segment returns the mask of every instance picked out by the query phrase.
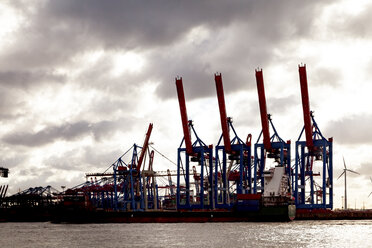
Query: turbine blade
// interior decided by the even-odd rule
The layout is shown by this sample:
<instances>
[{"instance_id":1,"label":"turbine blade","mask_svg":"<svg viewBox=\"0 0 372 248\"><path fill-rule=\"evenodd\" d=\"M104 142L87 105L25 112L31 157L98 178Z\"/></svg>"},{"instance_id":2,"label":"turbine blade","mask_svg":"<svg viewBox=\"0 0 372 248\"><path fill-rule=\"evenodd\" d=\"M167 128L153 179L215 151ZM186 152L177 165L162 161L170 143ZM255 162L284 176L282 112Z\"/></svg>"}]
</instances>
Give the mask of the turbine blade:
<instances>
[{"instance_id":1,"label":"turbine blade","mask_svg":"<svg viewBox=\"0 0 372 248\"><path fill-rule=\"evenodd\" d=\"M343 158L344 167L346 170L346 165L344 157Z\"/></svg>"},{"instance_id":2,"label":"turbine blade","mask_svg":"<svg viewBox=\"0 0 372 248\"><path fill-rule=\"evenodd\" d=\"M345 172L345 171L336 179L338 180Z\"/></svg>"},{"instance_id":3,"label":"turbine blade","mask_svg":"<svg viewBox=\"0 0 372 248\"><path fill-rule=\"evenodd\" d=\"M372 192L367 196L370 197L372 193Z\"/></svg>"},{"instance_id":4,"label":"turbine blade","mask_svg":"<svg viewBox=\"0 0 372 248\"><path fill-rule=\"evenodd\" d=\"M360 173L354 171L349 169L345 169L348 171L353 173L361 175L360 174Z\"/></svg>"},{"instance_id":5,"label":"turbine blade","mask_svg":"<svg viewBox=\"0 0 372 248\"><path fill-rule=\"evenodd\" d=\"M372 177L370 177L371 183L372 181Z\"/></svg>"}]
</instances>

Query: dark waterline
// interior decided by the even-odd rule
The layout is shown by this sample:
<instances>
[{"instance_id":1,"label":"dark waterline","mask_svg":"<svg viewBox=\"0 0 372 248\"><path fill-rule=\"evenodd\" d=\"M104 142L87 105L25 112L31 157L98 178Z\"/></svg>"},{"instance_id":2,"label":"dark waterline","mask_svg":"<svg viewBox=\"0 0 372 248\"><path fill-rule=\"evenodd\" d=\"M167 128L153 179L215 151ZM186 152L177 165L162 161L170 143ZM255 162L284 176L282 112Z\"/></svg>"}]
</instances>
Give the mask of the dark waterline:
<instances>
[{"instance_id":1,"label":"dark waterline","mask_svg":"<svg viewBox=\"0 0 372 248\"><path fill-rule=\"evenodd\" d=\"M0 223L0 241L1 247L101 247L292 247L372 247L372 220L344 220L342 221L297 221L286 223L257 223L253 222L235 223L191 223L169 224L64 224L38 223Z\"/></svg>"}]
</instances>

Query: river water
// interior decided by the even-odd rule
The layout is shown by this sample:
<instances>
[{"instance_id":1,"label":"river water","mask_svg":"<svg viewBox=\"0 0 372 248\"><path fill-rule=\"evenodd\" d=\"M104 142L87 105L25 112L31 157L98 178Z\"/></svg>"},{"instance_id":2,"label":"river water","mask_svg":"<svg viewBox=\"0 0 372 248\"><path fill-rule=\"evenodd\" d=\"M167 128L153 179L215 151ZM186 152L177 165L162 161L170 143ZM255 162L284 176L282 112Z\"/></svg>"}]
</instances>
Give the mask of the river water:
<instances>
[{"instance_id":1,"label":"river water","mask_svg":"<svg viewBox=\"0 0 372 248\"><path fill-rule=\"evenodd\" d=\"M229 247L317 247L372 247L372 220L344 220L342 221L295 221L287 223L257 223L253 222L237 223L205 223L149 224L64 224L38 223L0 223L0 247L112 247Z\"/></svg>"}]
</instances>

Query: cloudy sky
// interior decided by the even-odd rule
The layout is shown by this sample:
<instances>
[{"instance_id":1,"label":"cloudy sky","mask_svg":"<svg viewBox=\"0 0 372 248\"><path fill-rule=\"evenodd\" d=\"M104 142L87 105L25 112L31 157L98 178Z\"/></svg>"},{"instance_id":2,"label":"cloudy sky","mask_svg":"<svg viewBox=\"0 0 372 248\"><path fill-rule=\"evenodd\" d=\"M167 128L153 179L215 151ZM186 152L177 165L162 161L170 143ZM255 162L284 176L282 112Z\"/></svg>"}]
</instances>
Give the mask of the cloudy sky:
<instances>
[{"instance_id":1,"label":"cloudy sky","mask_svg":"<svg viewBox=\"0 0 372 248\"><path fill-rule=\"evenodd\" d=\"M11 173L8 179L0 178L0 184L10 184L10 194L29 187L52 185L58 189L62 184L71 187L85 181L85 172L102 172L134 143L142 144L149 122L155 123L151 140L157 149L174 161L182 136L182 131L174 80L176 76L183 76L189 118L193 120L200 137L208 144L216 144L221 133L213 73L222 72L228 115L233 117L235 128L243 139L251 132L255 142L261 129L254 72L256 68L263 68L268 107L279 134L285 139L297 140L303 124L298 71L298 64L305 63L307 68L311 109L315 111L315 117L325 137L334 137L335 207L340 207L343 193L343 179L335 180L343 169L342 159L344 155L348 167L362 174L348 177L349 207L372 207L372 197L367 197L372 190L372 184L369 178L372 174L372 100L370 96L372 89L372 3L368 1L297 1L293 0L235 1L102 1L98 0L30 1L3 1L0 5L0 165L9 168ZM175 169L174 165L155 155L155 170Z\"/></svg>"}]
</instances>

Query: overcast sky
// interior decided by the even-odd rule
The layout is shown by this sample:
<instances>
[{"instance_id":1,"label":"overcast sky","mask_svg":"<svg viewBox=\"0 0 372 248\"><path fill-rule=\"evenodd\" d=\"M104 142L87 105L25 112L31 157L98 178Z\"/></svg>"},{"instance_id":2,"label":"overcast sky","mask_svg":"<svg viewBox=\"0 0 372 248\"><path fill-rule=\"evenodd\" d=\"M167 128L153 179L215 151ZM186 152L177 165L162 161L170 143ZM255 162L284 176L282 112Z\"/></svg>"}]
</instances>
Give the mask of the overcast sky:
<instances>
[{"instance_id":1,"label":"overcast sky","mask_svg":"<svg viewBox=\"0 0 372 248\"><path fill-rule=\"evenodd\" d=\"M183 76L189 118L193 120L199 135L207 144L216 144L221 133L214 82L214 72L222 72L228 116L232 116L238 133L243 140L251 132L255 142L261 130L254 70L263 67L268 110L281 137L295 143L303 125L298 69L300 63L306 63L309 84L310 104L318 124L325 136L334 138L335 207L340 207L343 193L343 179L335 180L343 169L342 159L344 155L348 167L362 174L348 177L349 207L372 207L372 197L367 197L372 190L372 128L372 27L372 3L368 1L298 1L294 0L232 1L176 1L172 0L154 1L103 1L99 0L27 1L3 0L0 6L0 166L9 167L11 173L8 179L0 178L0 184L9 184L11 194L29 187L52 185L59 190L61 185L71 187L85 181L85 172L102 172L134 143L142 144L149 122L155 123L151 140L157 149L174 161L183 135L174 78ZM154 170L175 169L175 166L155 155Z\"/></svg>"}]
</instances>

